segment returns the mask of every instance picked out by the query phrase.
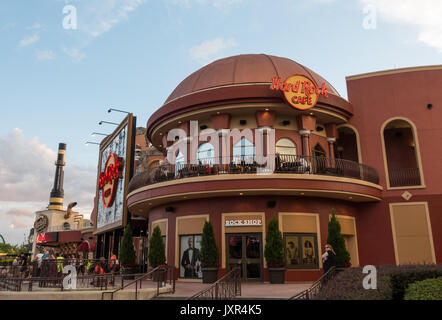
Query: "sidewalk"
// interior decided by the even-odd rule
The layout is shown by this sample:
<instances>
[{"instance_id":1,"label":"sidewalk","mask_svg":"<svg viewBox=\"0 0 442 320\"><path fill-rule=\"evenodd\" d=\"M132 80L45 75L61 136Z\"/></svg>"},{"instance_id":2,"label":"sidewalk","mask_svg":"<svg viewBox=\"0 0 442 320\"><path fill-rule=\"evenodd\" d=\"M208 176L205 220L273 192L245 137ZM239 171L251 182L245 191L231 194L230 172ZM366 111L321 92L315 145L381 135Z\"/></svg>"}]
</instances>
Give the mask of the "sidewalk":
<instances>
[{"instance_id":1,"label":"sidewalk","mask_svg":"<svg viewBox=\"0 0 442 320\"><path fill-rule=\"evenodd\" d=\"M252 283L242 283L241 290L242 292L241 299L287 299L311 287L314 282L303 282L280 284L274 284L258 282ZM163 294L158 298L163 299L186 299L203 290L211 286L208 284L204 284L200 282L185 282L177 281L175 294Z\"/></svg>"}]
</instances>

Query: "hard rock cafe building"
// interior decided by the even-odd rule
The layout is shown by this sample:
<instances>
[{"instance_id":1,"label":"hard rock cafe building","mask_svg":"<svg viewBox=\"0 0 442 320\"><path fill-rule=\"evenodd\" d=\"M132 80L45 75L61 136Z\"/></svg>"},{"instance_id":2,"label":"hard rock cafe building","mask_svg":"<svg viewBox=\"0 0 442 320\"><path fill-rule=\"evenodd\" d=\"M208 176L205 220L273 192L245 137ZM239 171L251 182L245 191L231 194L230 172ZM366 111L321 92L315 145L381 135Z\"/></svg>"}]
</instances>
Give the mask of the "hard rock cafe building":
<instances>
[{"instance_id":1,"label":"hard rock cafe building","mask_svg":"<svg viewBox=\"0 0 442 320\"><path fill-rule=\"evenodd\" d=\"M197 265L193 275L184 271L186 251L190 245L198 250L204 222L208 220L212 222L220 252L220 277L234 265L240 265L244 281L268 281L267 265L263 255L268 221L276 217L286 245L287 261L286 281L309 281L318 279L322 272L321 254L327 239L328 222L333 208L337 214L351 259L352 266L418 263L442 263L442 152L439 145L442 138L442 67L420 67L378 72L347 77L348 100L343 98L321 75L289 59L274 56L249 54L230 57L213 62L192 74L180 83L163 104L148 120L146 136L165 155L175 142L166 139L172 129L181 128L190 136L190 121L198 121L199 130L214 129L219 135L221 143L199 142L197 153L198 165L192 165L185 161L179 164L182 155L177 154L177 165L164 164L135 175L128 186L127 205L132 214L149 218L149 233L157 226L161 229L166 249L167 263L178 267L180 279L194 278L196 282L200 275ZM276 155L275 171L269 174L257 174L255 163L255 136L232 139L226 146L222 131L235 128L257 130L261 128L275 129ZM211 158L224 156L226 148L230 148L228 164L215 165Z\"/></svg>"}]
</instances>

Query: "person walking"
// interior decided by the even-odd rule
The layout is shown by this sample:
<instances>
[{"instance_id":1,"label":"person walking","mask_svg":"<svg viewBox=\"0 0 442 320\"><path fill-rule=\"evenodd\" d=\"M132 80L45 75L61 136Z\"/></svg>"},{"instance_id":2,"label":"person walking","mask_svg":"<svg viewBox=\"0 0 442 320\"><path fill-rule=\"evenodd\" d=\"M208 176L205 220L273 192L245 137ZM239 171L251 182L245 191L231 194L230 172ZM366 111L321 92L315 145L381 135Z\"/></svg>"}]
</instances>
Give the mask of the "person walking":
<instances>
[{"instance_id":1,"label":"person walking","mask_svg":"<svg viewBox=\"0 0 442 320\"><path fill-rule=\"evenodd\" d=\"M328 244L326 244L325 247L325 252L322 256L324 272L324 274L328 272L329 271L331 267L336 266L336 254L333 250L332 246Z\"/></svg>"},{"instance_id":2,"label":"person walking","mask_svg":"<svg viewBox=\"0 0 442 320\"><path fill-rule=\"evenodd\" d=\"M63 257L57 252L55 256L56 256L57 272L57 276L60 277L63 275L64 262L65 258Z\"/></svg>"}]
</instances>

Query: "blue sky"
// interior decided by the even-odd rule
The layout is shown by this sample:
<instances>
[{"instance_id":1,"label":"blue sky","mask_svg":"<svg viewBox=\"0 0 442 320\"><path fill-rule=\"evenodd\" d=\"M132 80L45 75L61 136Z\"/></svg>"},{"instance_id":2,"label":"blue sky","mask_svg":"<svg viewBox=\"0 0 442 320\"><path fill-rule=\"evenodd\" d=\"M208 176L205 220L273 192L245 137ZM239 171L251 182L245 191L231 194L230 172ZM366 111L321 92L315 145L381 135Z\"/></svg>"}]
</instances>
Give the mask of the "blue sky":
<instances>
[{"instance_id":1,"label":"blue sky","mask_svg":"<svg viewBox=\"0 0 442 320\"><path fill-rule=\"evenodd\" d=\"M100 119L119 123L125 115L116 113L108 114L106 109L113 107L131 111L138 117L138 126L145 126L150 115L159 108L174 88L188 75L204 65L219 58L244 53L264 53L290 58L313 69L329 81L346 98L345 76L386 69L412 66L441 64L442 52L442 6L439 0L273 0L37 0L2 0L0 4L0 204L0 233L12 242L20 242L32 224L34 211L46 207L53 177L55 154L59 141L68 143L65 187L66 201L78 201L82 213L89 214L92 206L98 151L96 146L84 146L85 140L100 141L89 136L93 131L110 133L114 126L97 126ZM77 30L63 29L63 8L68 5L75 6L77 15ZM374 9L376 13L376 29L365 29L362 23Z\"/></svg>"}]
</instances>

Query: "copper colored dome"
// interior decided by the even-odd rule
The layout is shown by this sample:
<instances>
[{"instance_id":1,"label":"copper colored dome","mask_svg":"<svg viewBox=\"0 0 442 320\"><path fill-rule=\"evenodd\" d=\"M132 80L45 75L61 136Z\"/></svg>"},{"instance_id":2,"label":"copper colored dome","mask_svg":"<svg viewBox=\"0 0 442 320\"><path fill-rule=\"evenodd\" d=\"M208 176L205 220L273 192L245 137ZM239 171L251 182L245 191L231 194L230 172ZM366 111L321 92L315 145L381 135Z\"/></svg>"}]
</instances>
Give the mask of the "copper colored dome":
<instances>
[{"instance_id":1,"label":"copper colored dome","mask_svg":"<svg viewBox=\"0 0 442 320\"><path fill-rule=\"evenodd\" d=\"M294 74L305 74L311 77L320 87L324 82L329 88L329 93L339 96L339 93L334 89L332 85L319 75L308 68L290 59L262 54L246 54L226 58L215 61L198 70L189 76L180 83L167 99L164 104L181 97L204 89L233 85L253 83L270 83L275 76L285 79Z\"/></svg>"}]
</instances>

